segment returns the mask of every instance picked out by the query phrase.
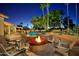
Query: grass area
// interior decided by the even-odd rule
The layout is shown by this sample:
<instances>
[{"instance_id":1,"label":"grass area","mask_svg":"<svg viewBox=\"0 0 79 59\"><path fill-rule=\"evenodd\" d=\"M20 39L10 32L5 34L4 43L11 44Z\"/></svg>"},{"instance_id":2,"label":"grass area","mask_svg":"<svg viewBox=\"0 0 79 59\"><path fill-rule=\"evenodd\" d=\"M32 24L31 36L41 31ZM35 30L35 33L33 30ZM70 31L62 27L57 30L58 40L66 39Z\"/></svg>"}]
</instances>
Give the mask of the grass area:
<instances>
[{"instance_id":1,"label":"grass area","mask_svg":"<svg viewBox=\"0 0 79 59\"><path fill-rule=\"evenodd\" d=\"M65 31L62 31L62 32L59 30L53 30L53 33L62 34L60 35L64 34L69 35L74 35L72 36L78 35L79 37L79 32L78 34L74 31L70 30L69 32Z\"/></svg>"}]
</instances>

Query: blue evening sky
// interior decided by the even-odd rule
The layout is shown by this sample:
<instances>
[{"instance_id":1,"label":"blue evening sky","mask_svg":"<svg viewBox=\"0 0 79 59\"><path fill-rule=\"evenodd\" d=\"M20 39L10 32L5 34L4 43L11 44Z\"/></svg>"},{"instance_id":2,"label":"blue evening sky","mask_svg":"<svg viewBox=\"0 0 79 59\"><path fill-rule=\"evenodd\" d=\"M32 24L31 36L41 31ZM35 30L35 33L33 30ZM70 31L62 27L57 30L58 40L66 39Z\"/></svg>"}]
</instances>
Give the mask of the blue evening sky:
<instances>
[{"instance_id":1,"label":"blue evening sky","mask_svg":"<svg viewBox=\"0 0 79 59\"><path fill-rule=\"evenodd\" d=\"M11 23L16 25L20 23L21 22L23 22L23 25L26 26L28 24L30 28L32 25L31 21L34 16L41 16L42 14L42 12L40 8L40 3L0 3L0 13L3 13L9 16L9 19L5 19L5 21L7 21ZM66 5L63 3L52 3L49 9L50 11L55 10L63 10L65 14L64 13L64 17L67 15L66 10ZM70 2L69 7L69 14L73 20L75 24L76 17L75 16L75 4L71 4ZM78 5L78 10L79 10L79 3ZM45 13L46 15L46 11L45 9ZM79 11L78 11L78 15L79 15ZM79 24L79 21L78 22Z\"/></svg>"}]
</instances>

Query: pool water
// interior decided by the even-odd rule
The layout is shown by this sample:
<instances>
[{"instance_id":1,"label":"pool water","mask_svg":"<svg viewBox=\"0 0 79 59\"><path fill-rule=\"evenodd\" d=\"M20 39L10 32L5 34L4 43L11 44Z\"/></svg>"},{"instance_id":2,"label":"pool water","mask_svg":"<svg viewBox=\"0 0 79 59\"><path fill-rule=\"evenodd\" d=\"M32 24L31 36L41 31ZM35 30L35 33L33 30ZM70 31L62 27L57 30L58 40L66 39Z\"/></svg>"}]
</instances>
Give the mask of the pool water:
<instances>
[{"instance_id":1,"label":"pool water","mask_svg":"<svg viewBox=\"0 0 79 59\"><path fill-rule=\"evenodd\" d=\"M28 34L31 36L35 36L39 34L39 32L29 32Z\"/></svg>"}]
</instances>

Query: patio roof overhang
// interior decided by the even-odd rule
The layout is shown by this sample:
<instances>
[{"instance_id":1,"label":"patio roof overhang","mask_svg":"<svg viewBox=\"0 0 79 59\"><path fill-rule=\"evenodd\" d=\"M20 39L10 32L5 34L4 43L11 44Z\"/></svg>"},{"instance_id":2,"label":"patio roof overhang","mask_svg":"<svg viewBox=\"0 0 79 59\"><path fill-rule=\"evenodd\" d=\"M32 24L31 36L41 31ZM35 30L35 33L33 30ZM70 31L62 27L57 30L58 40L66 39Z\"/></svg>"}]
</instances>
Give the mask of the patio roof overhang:
<instances>
[{"instance_id":1,"label":"patio roof overhang","mask_svg":"<svg viewBox=\"0 0 79 59\"><path fill-rule=\"evenodd\" d=\"M0 12L0 17L5 18L9 18L9 17L1 13Z\"/></svg>"},{"instance_id":2,"label":"patio roof overhang","mask_svg":"<svg viewBox=\"0 0 79 59\"><path fill-rule=\"evenodd\" d=\"M8 22L4 21L4 25L7 26L13 26L15 25Z\"/></svg>"}]
</instances>

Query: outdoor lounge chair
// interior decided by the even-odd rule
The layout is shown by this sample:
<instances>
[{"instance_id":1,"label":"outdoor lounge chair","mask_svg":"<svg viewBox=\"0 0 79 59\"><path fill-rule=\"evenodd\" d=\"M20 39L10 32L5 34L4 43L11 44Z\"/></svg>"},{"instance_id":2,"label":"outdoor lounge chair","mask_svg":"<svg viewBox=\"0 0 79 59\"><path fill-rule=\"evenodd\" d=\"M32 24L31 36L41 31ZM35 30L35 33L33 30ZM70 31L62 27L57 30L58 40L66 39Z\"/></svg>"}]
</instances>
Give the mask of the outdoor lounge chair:
<instances>
[{"instance_id":1,"label":"outdoor lounge chair","mask_svg":"<svg viewBox=\"0 0 79 59\"><path fill-rule=\"evenodd\" d=\"M21 51L18 50L14 51L14 54L13 51L14 50L10 51L12 49L7 50L6 50L2 44L0 44L0 55L7 56L15 56L19 54L20 53L24 52L25 50L26 49L19 50Z\"/></svg>"},{"instance_id":2,"label":"outdoor lounge chair","mask_svg":"<svg viewBox=\"0 0 79 59\"><path fill-rule=\"evenodd\" d=\"M65 41L57 39L58 40L58 44L57 45L55 44L54 43L55 47L55 52L58 53L63 56L67 56L71 54L71 51L74 46L76 43L76 41L72 42ZM56 41L56 43L57 43L57 42Z\"/></svg>"},{"instance_id":3,"label":"outdoor lounge chair","mask_svg":"<svg viewBox=\"0 0 79 59\"><path fill-rule=\"evenodd\" d=\"M27 49L23 48L19 50L17 49L13 46L9 46L6 41L4 37L5 36L0 36L0 55L1 55L5 56L4 55L8 56L12 56L17 55L23 53L25 53L25 50Z\"/></svg>"}]
</instances>

